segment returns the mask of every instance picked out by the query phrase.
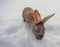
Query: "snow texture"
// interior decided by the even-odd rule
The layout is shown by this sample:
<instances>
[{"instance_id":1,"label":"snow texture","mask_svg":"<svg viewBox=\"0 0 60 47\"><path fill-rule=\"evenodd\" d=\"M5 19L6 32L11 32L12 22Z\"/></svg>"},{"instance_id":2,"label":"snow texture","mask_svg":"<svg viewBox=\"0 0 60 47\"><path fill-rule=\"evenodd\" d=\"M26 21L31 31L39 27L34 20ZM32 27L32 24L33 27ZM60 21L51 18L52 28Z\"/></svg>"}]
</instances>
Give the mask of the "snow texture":
<instances>
[{"instance_id":1,"label":"snow texture","mask_svg":"<svg viewBox=\"0 0 60 47\"><path fill-rule=\"evenodd\" d=\"M0 0L0 47L60 47L60 0ZM46 16L50 14L55 13L55 16L54 16L49 20L45 23L45 27L46 31L45 29L45 35L43 39L41 40L39 40L35 39L34 33L33 35L31 28L30 30L30 28L27 23L23 22L22 13L22 12L24 8L25 7L32 7L34 9L40 10L39 11L41 15L42 19Z\"/></svg>"}]
</instances>

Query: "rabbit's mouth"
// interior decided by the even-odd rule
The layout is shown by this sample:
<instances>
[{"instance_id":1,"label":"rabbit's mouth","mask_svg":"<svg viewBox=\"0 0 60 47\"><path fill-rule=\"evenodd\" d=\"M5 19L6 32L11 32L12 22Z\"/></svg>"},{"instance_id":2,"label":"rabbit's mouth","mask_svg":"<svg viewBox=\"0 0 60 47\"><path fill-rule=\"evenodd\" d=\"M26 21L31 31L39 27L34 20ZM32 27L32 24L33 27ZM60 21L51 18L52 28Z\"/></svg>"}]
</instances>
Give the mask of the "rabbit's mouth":
<instances>
[{"instance_id":1,"label":"rabbit's mouth","mask_svg":"<svg viewBox=\"0 0 60 47\"><path fill-rule=\"evenodd\" d=\"M43 37L43 35L38 36L36 38L37 40L41 40Z\"/></svg>"}]
</instances>

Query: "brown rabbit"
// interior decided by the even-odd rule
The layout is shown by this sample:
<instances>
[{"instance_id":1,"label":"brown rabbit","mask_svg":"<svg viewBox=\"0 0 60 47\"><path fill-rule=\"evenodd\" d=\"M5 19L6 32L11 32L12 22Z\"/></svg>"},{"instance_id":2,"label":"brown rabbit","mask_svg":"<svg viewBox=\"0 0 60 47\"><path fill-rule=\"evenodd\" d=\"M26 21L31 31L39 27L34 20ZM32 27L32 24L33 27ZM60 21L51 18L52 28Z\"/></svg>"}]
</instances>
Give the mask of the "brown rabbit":
<instances>
[{"instance_id":1,"label":"brown rabbit","mask_svg":"<svg viewBox=\"0 0 60 47\"><path fill-rule=\"evenodd\" d=\"M33 9L29 7L25 7L23 11L23 15L21 16L23 16L23 20L28 23L30 27L31 27L34 34L37 40L38 39L42 39L44 36L45 30L44 23L50 18L54 15L56 14L54 12L52 15L48 15L48 16L41 20L41 16L39 12L37 11L39 10L33 10Z\"/></svg>"}]
</instances>

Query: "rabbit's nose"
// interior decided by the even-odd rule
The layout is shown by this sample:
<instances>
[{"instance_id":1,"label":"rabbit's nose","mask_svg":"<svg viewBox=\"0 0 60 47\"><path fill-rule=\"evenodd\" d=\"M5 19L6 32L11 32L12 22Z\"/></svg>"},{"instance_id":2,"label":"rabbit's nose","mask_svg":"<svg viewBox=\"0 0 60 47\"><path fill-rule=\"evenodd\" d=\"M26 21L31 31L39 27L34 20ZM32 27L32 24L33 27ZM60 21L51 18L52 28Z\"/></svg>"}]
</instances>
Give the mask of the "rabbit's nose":
<instances>
[{"instance_id":1,"label":"rabbit's nose","mask_svg":"<svg viewBox=\"0 0 60 47\"><path fill-rule=\"evenodd\" d=\"M41 37L43 37L43 35L38 36Z\"/></svg>"},{"instance_id":2,"label":"rabbit's nose","mask_svg":"<svg viewBox=\"0 0 60 47\"><path fill-rule=\"evenodd\" d=\"M36 38L37 39L39 40L43 38L43 35L41 35Z\"/></svg>"},{"instance_id":3,"label":"rabbit's nose","mask_svg":"<svg viewBox=\"0 0 60 47\"><path fill-rule=\"evenodd\" d=\"M41 31L39 30L35 31L38 33Z\"/></svg>"}]
</instances>

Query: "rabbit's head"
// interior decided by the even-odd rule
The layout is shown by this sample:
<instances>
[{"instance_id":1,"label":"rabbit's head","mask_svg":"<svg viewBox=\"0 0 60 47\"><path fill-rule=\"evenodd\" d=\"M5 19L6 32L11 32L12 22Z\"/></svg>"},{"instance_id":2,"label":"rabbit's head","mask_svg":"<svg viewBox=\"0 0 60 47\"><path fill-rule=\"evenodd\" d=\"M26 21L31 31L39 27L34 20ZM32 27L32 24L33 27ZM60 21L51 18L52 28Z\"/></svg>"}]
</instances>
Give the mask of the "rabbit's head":
<instances>
[{"instance_id":1,"label":"rabbit's head","mask_svg":"<svg viewBox=\"0 0 60 47\"><path fill-rule=\"evenodd\" d=\"M41 22L35 23L32 28L34 34L37 40L38 39L42 39L44 35L45 29L44 24L41 20Z\"/></svg>"},{"instance_id":2,"label":"rabbit's head","mask_svg":"<svg viewBox=\"0 0 60 47\"><path fill-rule=\"evenodd\" d=\"M44 23L55 14L49 15L43 19L41 21L41 16L37 10L35 10L34 13L34 19L35 23L32 25L32 29L34 34L37 40L38 39L42 39L44 35L45 31Z\"/></svg>"}]
</instances>

